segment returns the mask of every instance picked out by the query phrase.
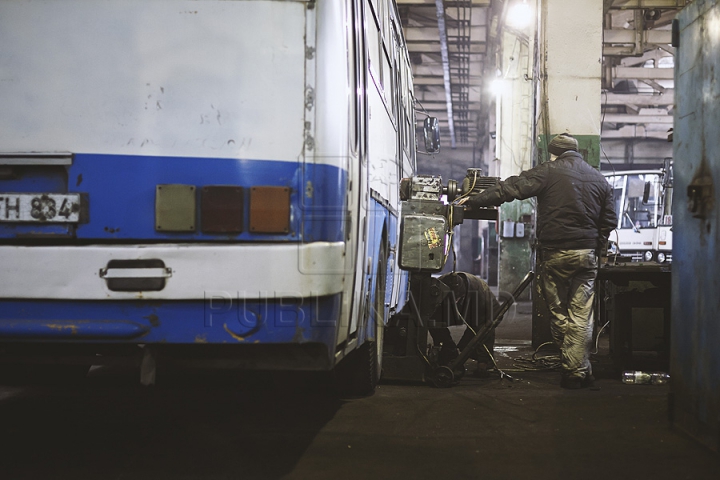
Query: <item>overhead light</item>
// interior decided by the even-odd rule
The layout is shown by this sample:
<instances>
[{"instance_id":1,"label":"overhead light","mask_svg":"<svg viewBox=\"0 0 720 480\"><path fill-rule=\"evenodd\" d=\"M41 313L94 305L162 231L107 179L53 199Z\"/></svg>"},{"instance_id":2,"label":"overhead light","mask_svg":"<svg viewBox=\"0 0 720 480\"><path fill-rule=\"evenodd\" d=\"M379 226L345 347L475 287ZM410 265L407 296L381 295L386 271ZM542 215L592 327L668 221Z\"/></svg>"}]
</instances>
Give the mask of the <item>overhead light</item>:
<instances>
[{"instance_id":1,"label":"overhead light","mask_svg":"<svg viewBox=\"0 0 720 480\"><path fill-rule=\"evenodd\" d=\"M501 96L504 92L506 88L506 85L504 80L500 78L495 78L490 83L490 92L495 96Z\"/></svg>"},{"instance_id":2,"label":"overhead light","mask_svg":"<svg viewBox=\"0 0 720 480\"><path fill-rule=\"evenodd\" d=\"M519 29L523 29L530 25L533 19L533 11L531 6L527 2L527 0L518 0L510 9L507 14L506 23L511 27Z\"/></svg>"}]
</instances>

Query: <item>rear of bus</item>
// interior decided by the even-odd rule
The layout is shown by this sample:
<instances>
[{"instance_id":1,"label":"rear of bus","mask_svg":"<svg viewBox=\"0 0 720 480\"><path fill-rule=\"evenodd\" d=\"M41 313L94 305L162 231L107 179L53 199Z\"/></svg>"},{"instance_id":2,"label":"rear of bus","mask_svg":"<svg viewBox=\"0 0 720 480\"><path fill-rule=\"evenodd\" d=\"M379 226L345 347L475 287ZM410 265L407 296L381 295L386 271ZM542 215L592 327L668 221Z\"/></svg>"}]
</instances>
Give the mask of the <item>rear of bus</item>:
<instances>
[{"instance_id":1,"label":"rear of bus","mask_svg":"<svg viewBox=\"0 0 720 480\"><path fill-rule=\"evenodd\" d=\"M42 2L0 1L0 106L0 352L4 361L87 363L87 357L137 354L138 345L195 347L189 355L203 356L203 346L229 347L247 345L230 356L237 365L264 368L328 369L332 366L343 287L344 224L340 215L347 180L345 170L329 162L306 161L311 143L306 82L308 5L300 1L110 1L54 0Z\"/></svg>"}]
</instances>

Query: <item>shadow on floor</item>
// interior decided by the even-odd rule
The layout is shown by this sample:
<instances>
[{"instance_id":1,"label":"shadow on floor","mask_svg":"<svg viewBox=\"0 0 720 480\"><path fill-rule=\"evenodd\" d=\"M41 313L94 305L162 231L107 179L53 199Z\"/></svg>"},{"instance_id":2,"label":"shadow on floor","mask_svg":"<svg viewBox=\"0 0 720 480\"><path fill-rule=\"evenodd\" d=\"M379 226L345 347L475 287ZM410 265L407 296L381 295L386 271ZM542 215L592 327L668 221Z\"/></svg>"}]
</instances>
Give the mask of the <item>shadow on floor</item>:
<instances>
[{"instance_id":1,"label":"shadow on floor","mask_svg":"<svg viewBox=\"0 0 720 480\"><path fill-rule=\"evenodd\" d=\"M328 393L323 379L311 374L249 374L206 372L187 377L167 378L162 387L144 388L137 385L137 371L102 371L91 373L86 386L75 388L29 387L0 402L0 424L2 428L2 447L0 451L0 470L4 479L38 478L111 479L220 478L279 478L291 472L313 439L341 407L343 401Z\"/></svg>"}]
</instances>

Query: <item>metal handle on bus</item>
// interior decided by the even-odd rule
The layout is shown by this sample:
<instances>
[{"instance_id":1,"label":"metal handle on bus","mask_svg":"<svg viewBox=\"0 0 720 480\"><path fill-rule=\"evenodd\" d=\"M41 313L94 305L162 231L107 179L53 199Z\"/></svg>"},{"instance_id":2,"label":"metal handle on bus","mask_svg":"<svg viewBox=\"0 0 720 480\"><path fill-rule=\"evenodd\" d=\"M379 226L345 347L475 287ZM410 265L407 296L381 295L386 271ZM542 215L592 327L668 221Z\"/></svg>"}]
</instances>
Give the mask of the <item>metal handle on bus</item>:
<instances>
[{"instance_id":1,"label":"metal handle on bus","mask_svg":"<svg viewBox=\"0 0 720 480\"><path fill-rule=\"evenodd\" d=\"M129 278L170 278L172 275L172 268L102 268L100 271L100 277L106 279Z\"/></svg>"}]
</instances>

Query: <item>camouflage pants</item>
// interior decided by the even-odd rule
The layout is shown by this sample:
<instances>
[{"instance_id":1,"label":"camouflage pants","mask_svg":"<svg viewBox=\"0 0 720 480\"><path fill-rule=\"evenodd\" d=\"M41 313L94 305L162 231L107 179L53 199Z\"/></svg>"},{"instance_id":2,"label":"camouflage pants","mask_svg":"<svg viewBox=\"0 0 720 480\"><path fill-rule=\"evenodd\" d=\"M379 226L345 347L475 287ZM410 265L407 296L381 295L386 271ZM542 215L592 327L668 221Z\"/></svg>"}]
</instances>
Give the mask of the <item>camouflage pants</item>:
<instances>
[{"instance_id":1,"label":"camouflage pants","mask_svg":"<svg viewBox=\"0 0 720 480\"><path fill-rule=\"evenodd\" d=\"M594 324L593 311L594 287L598 266L595 250L575 250L543 249L539 272L540 288L550 313L552 337L556 345L560 348L563 374L568 377L584 378L592 373L589 356Z\"/></svg>"}]
</instances>

